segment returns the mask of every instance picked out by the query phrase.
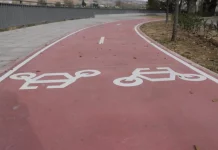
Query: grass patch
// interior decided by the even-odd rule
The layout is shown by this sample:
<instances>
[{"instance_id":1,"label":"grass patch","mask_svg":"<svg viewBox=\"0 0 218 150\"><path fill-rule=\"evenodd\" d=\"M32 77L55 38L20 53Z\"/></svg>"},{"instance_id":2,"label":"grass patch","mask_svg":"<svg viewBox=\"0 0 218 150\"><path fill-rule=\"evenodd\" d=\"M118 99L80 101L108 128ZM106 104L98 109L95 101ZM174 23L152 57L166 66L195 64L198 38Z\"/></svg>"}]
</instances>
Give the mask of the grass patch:
<instances>
[{"instance_id":1,"label":"grass patch","mask_svg":"<svg viewBox=\"0 0 218 150\"><path fill-rule=\"evenodd\" d=\"M182 30L178 30L178 37L176 42L174 42L170 41L172 33L172 23L170 23L166 24L163 20L159 22L155 22L147 23L141 26L141 30L147 35L151 38L163 45L169 49L187 58L196 63L217 73L218 73L218 47L213 44L215 42L210 42L212 41L200 36L188 33Z\"/></svg>"}]
</instances>

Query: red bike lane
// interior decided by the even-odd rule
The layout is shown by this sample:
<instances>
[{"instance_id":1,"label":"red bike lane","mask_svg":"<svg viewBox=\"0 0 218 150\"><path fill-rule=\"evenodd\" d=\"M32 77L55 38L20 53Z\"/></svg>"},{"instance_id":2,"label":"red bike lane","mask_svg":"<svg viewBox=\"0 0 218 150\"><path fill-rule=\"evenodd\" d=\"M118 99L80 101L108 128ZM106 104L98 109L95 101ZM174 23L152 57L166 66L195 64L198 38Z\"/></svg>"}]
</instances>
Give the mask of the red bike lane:
<instances>
[{"instance_id":1,"label":"red bike lane","mask_svg":"<svg viewBox=\"0 0 218 150\"><path fill-rule=\"evenodd\" d=\"M0 83L0 149L15 150L131 150L193 150L195 144L201 150L218 150L218 121L217 117L218 111L218 103L211 101L218 98L218 85L208 76L199 73L162 52L144 40L135 32L134 28L137 24L150 20L148 19L115 22L102 25L83 30L57 43L41 53L36 57L14 72L7 78Z\"/></svg>"}]
</instances>

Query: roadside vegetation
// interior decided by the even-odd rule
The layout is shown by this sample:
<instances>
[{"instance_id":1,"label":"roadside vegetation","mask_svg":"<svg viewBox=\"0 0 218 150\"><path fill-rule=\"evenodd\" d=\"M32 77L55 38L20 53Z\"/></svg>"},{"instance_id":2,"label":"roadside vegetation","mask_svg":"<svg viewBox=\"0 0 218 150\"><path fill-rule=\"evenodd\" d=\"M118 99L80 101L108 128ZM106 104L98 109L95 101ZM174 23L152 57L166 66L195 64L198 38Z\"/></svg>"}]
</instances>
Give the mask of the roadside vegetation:
<instances>
[{"instance_id":1,"label":"roadside vegetation","mask_svg":"<svg viewBox=\"0 0 218 150\"><path fill-rule=\"evenodd\" d=\"M203 10L199 9L199 12L196 12L192 9L190 7L195 7L195 11L197 6L192 4L192 6L187 5L191 2L186 0L186 7L179 6L185 1L179 0L175 0L173 1L168 1L168 9L167 6L167 1L165 1L166 10L171 11L172 15L170 18L167 14L166 20L161 21L157 22L148 23L141 26L141 30L147 35L153 39L166 47L171 50L191 60L194 62L199 64L217 73L218 73L218 19L213 17L205 18L203 14ZM209 12L214 11L214 15L216 10L207 10L207 16ZM163 4L161 1L161 8ZM171 3L171 9L169 7Z\"/></svg>"}]
</instances>

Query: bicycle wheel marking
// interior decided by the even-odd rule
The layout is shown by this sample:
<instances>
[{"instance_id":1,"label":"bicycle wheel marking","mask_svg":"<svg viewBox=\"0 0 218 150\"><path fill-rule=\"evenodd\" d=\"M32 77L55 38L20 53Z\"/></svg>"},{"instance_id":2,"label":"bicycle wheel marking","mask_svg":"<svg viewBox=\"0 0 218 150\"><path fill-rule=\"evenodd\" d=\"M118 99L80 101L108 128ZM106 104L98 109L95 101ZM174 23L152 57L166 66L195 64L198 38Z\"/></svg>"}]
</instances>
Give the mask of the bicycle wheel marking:
<instances>
[{"instance_id":1,"label":"bicycle wheel marking","mask_svg":"<svg viewBox=\"0 0 218 150\"><path fill-rule=\"evenodd\" d=\"M56 84L54 85L47 86L47 89L64 88L68 86L73 83L80 78L87 77L91 77L99 75L101 72L97 70L80 70L82 71L77 71L75 74L75 76L73 76L68 73L47 73L40 75L36 77L36 74L34 73L19 73L11 75L10 78L16 80L24 80L25 82L20 88L20 90L25 90L36 89L39 87L34 84L50 84L52 83ZM43 78L56 77L58 76L62 76L65 78L59 79L41 79ZM33 85L31 86L32 83L34 86ZM60 85L57 85L58 84Z\"/></svg>"},{"instance_id":2,"label":"bicycle wheel marking","mask_svg":"<svg viewBox=\"0 0 218 150\"><path fill-rule=\"evenodd\" d=\"M34 73L29 72L25 73L19 73L11 75L10 78L16 80L24 80L25 82L20 88L20 90L25 90L36 89L39 87L35 84L56 84L47 86L47 89L55 89L64 88L68 86L73 83L80 78L87 77L92 77L101 74L101 72L97 70L80 70L82 71L77 71L74 76L73 76L68 73L48 73L42 74L38 76ZM127 87L131 87L141 85L143 82L143 80L147 80L153 82L172 81L176 80L176 77L182 80L189 81L203 81L207 79L206 77L198 74L184 74L173 71L171 68L167 67L156 67L157 71L150 71L150 68L136 68L132 73L132 75L125 77L118 78L113 81L114 84L120 86ZM152 75L168 75L168 77L149 77ZM62 76L65 78L58 79L54 79L54 77L59 77L57 76ZM43 78L47 78L45 79L41 79ZM48 78L52 78L51 79L47 79ZM35 85L30 85L33 84Z\"/></svg>"},{"instance_id":3,"label":"bicycle wheel marking","mask_svg":"<svg viewBox=\"0 0 218 150\"><path fill-rule=\"evenodd\" d=\"M203 81L207 79L206 77L201 75L195 74L186 74L178 73L172 70L171 68L167 67L157 67L156 69L159 71L150 71L150 68L138 68L133 71L131 76L118 78L113 81L114 84L119 86L128 87L137 86L143 83L143 79L146 80L153 82L169 81L173 81L176 80L176 77L186 81ZM150 77L147 75L169 75L169 77Z\"/></svg>"}]
</instances>

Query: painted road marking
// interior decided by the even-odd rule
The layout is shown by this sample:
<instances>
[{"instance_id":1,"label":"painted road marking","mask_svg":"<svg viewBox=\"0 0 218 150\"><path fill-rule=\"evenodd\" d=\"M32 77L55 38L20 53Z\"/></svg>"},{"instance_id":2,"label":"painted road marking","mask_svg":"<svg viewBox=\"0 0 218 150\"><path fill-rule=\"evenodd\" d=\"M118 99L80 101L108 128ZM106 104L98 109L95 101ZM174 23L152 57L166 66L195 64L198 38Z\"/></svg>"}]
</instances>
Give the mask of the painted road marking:
<instances>
[{"instance_id":1,"label":"painted road marking","mask_svg":"<svg viewBox=\"0 0 218 150\"><path fill-rule=\"evenodd\" d=\"M150 71L150 68L136 68L132 73L132 75L125 77L118 78L113 81L114 84L120 86L128 87L137 86L143 83L143 79L146 80L153 82L170 81L175 81L177 77L181 79L181 80L190 81L203 81L207 79L207 78L201 75L195 74L186 74L178 73L172 70L171 68L167 67L156 67L157 71ZM80 70L82 71L77 71L74 76L73 76L68 73L48 73L42 74L36 77L35 73L26 72L28 73L19 73L11 75L10 78L16 80L24 80L25 82L20 88L20 90L25 90L36 89L39 87L37 86L30 85L33 84L45 84L58 83L61 85L53 85L47 86L47 89L64 88L68 86L73 83L80 78L85 77L92 77L101 74L101 72L97 70ZM151 77L151 75L168 75L168 77ZM61 76L65 77L61 79L48 79L50 76L51 77L59 77ZM41 79L46 77L47 79Z\"/></svg>"},{"instance_id":2,"label":"painted road marking","mask_svg":"<svg viewBox=\"0 0 218 150\"><path fill-rule=\"evenodd\" d=\"M91 77L99 75L101 72L97 70L80 70L82 71L77 71L75 74L75 76L73 76L68 73L47 73L40 75L36 77L36 74L34 73L21 73L15 74L10 76L11 79L18 80L22 80L27 81L20 87L20 91L21 90L37 89L39 87L37 86L30 86L30 84L41 84L61 83L63 84L57 85L53 85L47 86L48 89L63 88L67 87L68 86L73 83L80 78L87 77ZM53 79L51 80L47 79L39 80L45 77L54 77L56 76L60 77L61 76L65 77L62 79Z\"/></svg>"},{"instance_id":3,"label":"painted road marking","mask_svg":"<svg viewBox=\"0 0 218 150\"><path fill-rule=\"evenodd\" d=\"M139 25L140 27L143 23L141 23L137 25L134 28L135 32L143 39L154 47L158 49L160 51L172 58L184 65L196 72L204 76L212 81L216 83L218 83L218 79L217 79L210 75L191 65L189 64L185 61L177 57L169 52L168 52L160 47L154 43L152 42L144 36L138 31ZM148 23L149 22L144 22L144 23Z\"/></svg>"},{"instance_id":4,"label":"painted road marking","mask_svg":"<svg viewBox=\"0 0 218 150\"><path fill-rule=\"evenodd\" d=\"M95 25L81 29L75 32L71 33L68 35L56 41L45 47L39 51L29 57L13 68L4 74L0 77L0 82L1 82L11 75L26 64L43 52L57 43L65 39L70 36L75 34L86 29L93 28L91 27L99 26L104 24L111 23L109 22L101 24L98 25ZM153 43L145 37L137 30L139 26L143 24L144 23L137 24L134 28L137 34L143 39L162 52L176 60L184 65L202 75L203 75L209 79L215 82L216 83L218 83L218 79L215 78L200 70L193 66L182 60L170 53L166 51L160 47ZM116 22L117 21L112 21L112 22Z\"/></svg>"},{"instance_id":5,"label":"painted road marking","mask_svg":"<svg viewBox=\"0 0 218 150\"><path fill-rule=\"evenodd\" d=\"M167 67L157 67L156 69L159 71L150 71L150 68L137 68L133 71L131 76L126 77L122 77L114 80L113 82L115 85L127 87L137 86L143 83L143 79L153 82L169 81L173 81L176 80L176 76L177 77L183 80L190 81L203 81L207 79L207 78L201 75L195 74L186 74L178 73L172 70L171 68ZM152 79L151 75L169 75L169 77L153 77ZM148 76L145 75L150 75Z\"/></svg>"},{"instance_id":6,"label":"painted road marking","mask_svg":"<svg viewBox=\"0 0 218 150\"><path fill-rule=\"evenodd\" d=\"M117 24L117 26L120 26L122 24Z\"/></svg>"},{"instance_id":7,"label":"painted road marking","mask_svg":"<svg viewBox=\"0 0 218 150\"><path fill-rule=\"evenodd\" d=\"M101 37L99 41L99 44L103 44L104 42L105 37Z\"/></svg>"}]
</instances>

